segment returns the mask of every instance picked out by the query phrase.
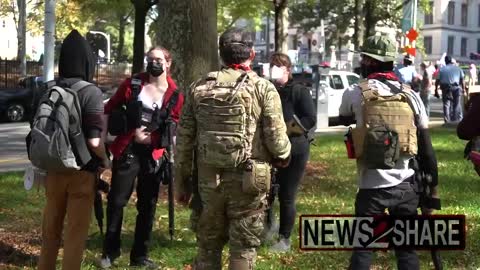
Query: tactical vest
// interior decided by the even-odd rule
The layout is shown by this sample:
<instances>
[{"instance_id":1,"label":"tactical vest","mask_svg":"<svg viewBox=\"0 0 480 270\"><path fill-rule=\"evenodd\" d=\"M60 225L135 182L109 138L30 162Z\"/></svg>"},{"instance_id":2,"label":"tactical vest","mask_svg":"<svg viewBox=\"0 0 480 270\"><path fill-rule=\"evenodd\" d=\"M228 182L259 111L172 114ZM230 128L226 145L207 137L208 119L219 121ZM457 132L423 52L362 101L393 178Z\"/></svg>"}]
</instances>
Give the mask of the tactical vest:
<instances>
[{"instance_id":1,"label":"tactical vest","mask_svg":"<svg viewBox=\"0 0 480 270\"><path fill-rule=\"evenodd\" d=\"M257 75L253 72L242 73L242 75L235 80L226 82L218 81L218 73L212 72L206 78L204 84L196 86L193 91L194 105L194 114L196 118L197 128L197 156L199 164L203 164L218 168L234 168L245 162L251 157L252 147L252 142L257 124L253 119L252 115L255 84L258 79Z\"/></svg>"},{"instance_id":2,"label":"tactical vest","mask_svg":"<svg viewBox=\"0 0 480 270\"><path fill-rule=\"evenodd\" d=\"M392 89L393 95L387 96L380 96L377 89L368 84L368 81L364 81L359 84L362 92L363 102L362 100L363 125L358 126L352 130L356 157L364 162L367 167L371 169L390 169L394 167L395 163L401 155L406 156L413 156L417 154L417 130L414 110L413 110L407 93L411 90L409 86L402 85L402 89ZM392 88L395 86L386 83Z\"/></svg>"}]
</instances>

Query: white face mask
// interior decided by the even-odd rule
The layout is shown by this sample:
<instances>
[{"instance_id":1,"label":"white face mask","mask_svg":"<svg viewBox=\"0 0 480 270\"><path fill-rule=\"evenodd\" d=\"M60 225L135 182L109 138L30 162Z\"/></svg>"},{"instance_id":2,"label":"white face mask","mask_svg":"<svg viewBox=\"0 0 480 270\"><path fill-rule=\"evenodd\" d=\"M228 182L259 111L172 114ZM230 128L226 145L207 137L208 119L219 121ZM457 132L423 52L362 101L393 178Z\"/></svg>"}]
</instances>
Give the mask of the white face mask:
<instances>
[{"instance_id":1,"label":"white face mask","mask_svg":"<svg viewBox=\"0 0 480 270\"><path fill-rule=\"evenodd\" d=\"M278 80L282 78L283 78L284 72L284 70L280 67L274 65L271 69L270 72L271 76L269 77L273 80Z\"/></svg>"}]
</instances>

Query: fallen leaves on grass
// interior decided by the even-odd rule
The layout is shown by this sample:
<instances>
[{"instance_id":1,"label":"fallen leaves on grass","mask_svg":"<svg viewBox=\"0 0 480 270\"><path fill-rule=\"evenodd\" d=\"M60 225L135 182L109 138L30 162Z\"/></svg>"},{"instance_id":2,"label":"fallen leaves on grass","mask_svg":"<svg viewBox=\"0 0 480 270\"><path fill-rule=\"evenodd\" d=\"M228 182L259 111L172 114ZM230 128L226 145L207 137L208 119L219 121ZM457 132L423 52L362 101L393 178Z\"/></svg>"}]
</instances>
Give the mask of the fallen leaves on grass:
<instances>
[{"instance_id":1,"label":"fallen leaves on grass","mask_svg":"<svg viewBox=\"0 0 480 270\"><path fill-rule=\"evenodd\" d=\"M305 176L308 177L316 177L321 176L326 174L327 165L325 162L315 161L309 161L306 166L305 172Z\"/></svg>"},{"instance_id":2,"label":"fallen leaves on grass","mask_svg":"<svg viewBox=\"0 0 480 270\"><path fill-rule=\"evenodd\" d=\"M41 242L40 232L35 230L28 232L13 232L0 228L0 266L10 267L19 266L25 266L34 264L40 254Z\"/></svg>"}]
</instances>

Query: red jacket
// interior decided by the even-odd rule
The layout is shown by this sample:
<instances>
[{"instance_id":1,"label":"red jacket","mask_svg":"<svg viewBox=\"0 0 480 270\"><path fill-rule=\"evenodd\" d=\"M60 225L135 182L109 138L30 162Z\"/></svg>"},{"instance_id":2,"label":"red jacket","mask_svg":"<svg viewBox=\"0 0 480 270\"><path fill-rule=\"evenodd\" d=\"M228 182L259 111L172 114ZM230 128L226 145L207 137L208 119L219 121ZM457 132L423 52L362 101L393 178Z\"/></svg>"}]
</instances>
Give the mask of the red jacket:
<instances>
[{"instance_id":1,"label":"red jacket","mask_svg":"<svg viewBox=\"0 0 480 270\"><path fill-rule=\"evenodd\" d=\"M115 94L110 99L104 108L104 113L108 115L117 107L127 103L132 98L131 79L130 77L121 83ZM126 148L134 138L135 134L135 130L131 130L127 134L123 135L117 136L112 144L111 143L109 150L113 153L114 158L118 158L122 155ZM159 130L151 133L151 140L153 149L152 154L153 159L157 160L162 156L165 149L161 148L157 148L160 142L160 137ZM168 86L163 99L162 108L167 105L172 95L177 89L176 84L170 76L167 77ZM171 115L173 120L178 123L184 99L183 94L179 93L178 95L178 99L175 105L171 110ZM142 82L142 86L148 81L149 77L147 73L142 73L138 75Z\"/></svg>"}]
</instances>

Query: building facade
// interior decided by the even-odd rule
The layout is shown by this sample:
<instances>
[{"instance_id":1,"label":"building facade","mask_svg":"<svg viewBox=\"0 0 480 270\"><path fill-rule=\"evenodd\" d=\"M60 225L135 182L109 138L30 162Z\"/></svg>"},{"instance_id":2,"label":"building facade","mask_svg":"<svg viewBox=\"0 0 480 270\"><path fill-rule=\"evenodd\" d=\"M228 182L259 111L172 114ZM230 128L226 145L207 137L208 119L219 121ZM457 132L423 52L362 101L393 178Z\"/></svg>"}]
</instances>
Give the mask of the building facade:
<instances>
[{"instance_id":1,"label":"building facade","mask_svg":"<svg viewBox=\"0 0 480 270\"><path fill-rule=\"evenodd\" d=\"M424 60L434 62L440 59L444 53L450 55L460 63L464 63L479 62L470 58L471 53L480 53L480 0L435 0L430 2L432 9L431 14L419 14L419 19L424 21L420 33L423 38L423 41L426 55Z\"/></svg>"}]
</instances>

